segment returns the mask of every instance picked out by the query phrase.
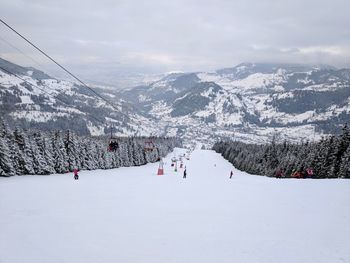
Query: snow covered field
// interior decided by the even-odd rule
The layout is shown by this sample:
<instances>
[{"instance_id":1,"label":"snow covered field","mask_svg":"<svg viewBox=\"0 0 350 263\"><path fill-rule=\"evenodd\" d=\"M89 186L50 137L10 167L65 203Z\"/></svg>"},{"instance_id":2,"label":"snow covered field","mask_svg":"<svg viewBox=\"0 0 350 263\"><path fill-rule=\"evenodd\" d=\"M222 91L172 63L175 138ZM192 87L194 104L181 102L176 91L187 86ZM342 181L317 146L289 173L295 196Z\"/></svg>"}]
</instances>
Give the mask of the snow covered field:
<instances>
[{"instance_id":1,"label":"snow covered field","mask_svg":"<svg viewBox=\"0 0 350 263\"><path fill-rule=\"evenodd\" d=\"M233 262L299 263L314 262L321 263L350 262L350 180L285 180L247 175L232 168L230 164L215 152L196 150L186 163L188 174L186 179L182 178L182 168L176 173L170 169L170 155L165 161L165 176L155 176L159 164L149 164L145 166L101 171L81 171L79 181L74 181L72 175L31 176L0 178L0 263L88 263L92 262L155 263L208 262L212 263ZM234 172L233 180L228 178L231 168ZM177 154L184 150L177 149Z\"/></svg>"}]
</instances>

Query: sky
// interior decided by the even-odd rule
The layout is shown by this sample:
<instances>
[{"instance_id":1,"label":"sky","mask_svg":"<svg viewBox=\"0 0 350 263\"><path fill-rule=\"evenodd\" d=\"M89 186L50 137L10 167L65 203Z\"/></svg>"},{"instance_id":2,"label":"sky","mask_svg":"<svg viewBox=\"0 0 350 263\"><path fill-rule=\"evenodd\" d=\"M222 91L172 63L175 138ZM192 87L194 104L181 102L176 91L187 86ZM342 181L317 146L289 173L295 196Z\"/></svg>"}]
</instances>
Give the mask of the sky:
<instances>
[{"instance_id":1,"label":"sky","mask_svg":"<svg viewBox=\"0 0 350 263\"><path fill-rule=\"evenodd\" d=\"M341 68L350 66L350 0L209 0L146 0L101 0L97 1L85 0L0 0L0 17L64 65L86 80L97 81L110 84L117 83L119 79L146 74L157 74L172 71L212 71L220 68L231 67L243 62L250 62L327 64ZM13 62L36 67L56 75L60 73L57 68L12 33L4 26L0 24L0 56Z\"/></svg>"}]
</instances>

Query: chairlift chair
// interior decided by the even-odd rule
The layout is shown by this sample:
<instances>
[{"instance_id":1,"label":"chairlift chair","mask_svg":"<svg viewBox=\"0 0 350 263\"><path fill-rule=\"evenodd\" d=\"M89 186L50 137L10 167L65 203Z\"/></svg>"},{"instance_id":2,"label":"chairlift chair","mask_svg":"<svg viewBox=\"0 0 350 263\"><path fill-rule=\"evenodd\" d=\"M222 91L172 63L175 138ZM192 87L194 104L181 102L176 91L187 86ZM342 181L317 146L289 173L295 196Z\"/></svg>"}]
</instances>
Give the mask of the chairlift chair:
<instances>
[{"instance_id":1,"label":"chairlift chair","mask_svg":"<svg viewBox=\"0 0 350 263\"><path fill-rule=\"evenodd\" d=\"M108 150L109 152L113 152L117 151L117 150L119 147L119 145L116 139L114 138L110 138L108 146Z\"/></svg>"},{"instance_id":2,"label":"chairlift chair","mask_svg":"<svg viewBox=\"0 0 350 263\"><path fill-rule=\"evenodd\" d=\"M112 126L111 127L110 136L107 150L109 151L107 152L116 152L119 147L119 145L117 141L117 137L116 139L113 135Z\"/></svg>"}]
</instances>

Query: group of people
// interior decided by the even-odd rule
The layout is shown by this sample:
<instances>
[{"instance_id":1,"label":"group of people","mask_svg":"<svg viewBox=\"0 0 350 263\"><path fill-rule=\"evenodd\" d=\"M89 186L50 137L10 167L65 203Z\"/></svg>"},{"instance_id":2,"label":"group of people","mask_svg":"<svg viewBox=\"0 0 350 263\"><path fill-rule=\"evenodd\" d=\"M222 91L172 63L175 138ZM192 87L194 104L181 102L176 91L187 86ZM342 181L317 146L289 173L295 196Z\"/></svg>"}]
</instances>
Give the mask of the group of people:
<instances>
[{"instance_id":1,"label":"group of people","mask_svg":"<svg viewBox=\"0 0 350 263\"><path fill-rule=\"evenodd\" d=\"M312 178L314 174L314 172L312 168L308 168L305 170L302 169L298 170L293 170L292 174L291 175L292 178L298 178L296 179L307 178ZM285 171L284 173L283 169L278 169L275 174L276 178L281 178L285 177Z\"/></svg>"},{"instance_id":2,"label":"group of people","mask_svg":"<svg viewBox=\"0 0 350 263\"><path fill-rule=\"evenodd\" d=\"M313 170L312 168L307 168L305 171L301 170L296 171L295 169L291 175L292 178L299 178L297 179L306 178L312 178L313 174ZM276 178L281 178L285 177L285 173L284 173L283 169L278 169L275 174ZM79 170L76 168L75 167L73 171L74 177L74 179L77 180L79 179L79 175L78 174ZM183 172L183 177L184 179L187 178L187 171L186 166ZM232 179L233 175L233 171L231 170L230 174L229 179Z\"/></svg>"}]
</instances>

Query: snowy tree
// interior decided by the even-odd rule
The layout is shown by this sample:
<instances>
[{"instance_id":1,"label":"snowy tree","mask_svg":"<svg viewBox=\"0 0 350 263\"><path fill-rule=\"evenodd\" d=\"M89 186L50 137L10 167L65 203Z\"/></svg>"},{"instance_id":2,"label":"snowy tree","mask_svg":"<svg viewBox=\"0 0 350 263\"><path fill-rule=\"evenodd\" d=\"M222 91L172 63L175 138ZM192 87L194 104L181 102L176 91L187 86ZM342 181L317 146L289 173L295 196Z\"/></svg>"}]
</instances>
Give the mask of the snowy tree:
<instances>
[{"instance_id":1,"label":"snowy tree","mask_svg":"<svg viewBox=\"0 0 350 263\"><path fill-rule=\"evenodd\" d=\"M13 165L13 161L11 158L10 143L11 141L9 135L10 137L10 131L4 121L0 119L0 176L11 176L15 174L15 169Z\"/></svg>"},{"instance_id":2,"label":"snowy tree","mask_svg":"<svg viewBox=\"0 0 350 263\"><path fill-rule=\"evenodd\" d=\"M36 143L39 152L44 159L43 163L44 167L42 167L44 174L48 174L55 173L54 165L55 161L52 154L53 154L53 150L51 140L40 132L36 132L33 134L33 138Z\"/></svg>"},{"instance_id":3,"label":"snowy tree","mask_svg":"<svg viewBox=\"0 0 350 263\"><path fill-rule=\"evenodd\" d=\"M0 121L0 176L8 176L16 174L20 175L29 174L37 174L64 173L71 171L74 167L91 170L100 168L105 169L116 168L122 166L142 165L148 162L152 162L157 161L161 153L164 155L168 153L176 146L181 146L181 144L177 139L171 138L153 138L156 146L152 152L147 154L147 160L142 146L150 138L136 137L123 137L117 138L119 147L115 152L108 152L105 139L93 137L80 137L69 131L62 133L58 131L51 134L42 133L37 131L33 132L24 131L17 128L13 132L9 130L5 124Z\"/></svg>"},{"instance_id":4,"label":"snowy tree","mask_svg":"<svg viewBox=\"0 0 350 263\"><path fill-rule=\"evenodd\" d=\"M348 147L344 154L342 158L342 160L339 171L339 177L346 178L350 178L350 146L348 146Z\"/></svg>"},{"instance_id":5,"label":"snowy tree","mask_svg":"<svg viewBox=\"0 0 350 263\"><path fill-rule=\"evenodd\" d=\"M31 147L31 145L27 136L27 132L24 132L16 128L13 134L14 146L13 150L14 150L13 156L16 172L18 174L35 174L35 173L33 165L33 153Z\"/></svg>"},{"instance_id":6,"label":"snowy tree","mask_svg":"<svg viewBox=\"0 0 350 263\"><path fill-rule=\"evenodd\" d=\"M55 132L52 136L52 147L53 151L52 154L54 161L54 168L57 173L65 173L69 171L69 166L67 160L67 156L66 151L63 140L61 136L60 132Z\"/></svg>"},{"instance_id":7,"label":"snowy tree","mask_svg":"<svg viewBox=\"0 0 350 263\"><path fill-rule=\"evenodd\" d=\"M4 137L0 137L0 176L11 176L15 174L15 170L12 164L12 161L10 157L10 151Z\"/></svg>"},{"instance_id":8,"label":"snowy tree","mask_svg":"<svg viewBox=\"0 0 350 263\"><path fill-rule=\"evenodd\" d=\"M224 141L216 143L213 147L214 150L222 154L222 156L233 164L237 168L251 173L260 174L271 176L278 168L284 170L287 177L290 177L293 171L299 171L305 174L308 168L312 168L314 172L313 178L330 178L343 177L347 178L348 156L347 150L350 144L350 133L346 124L340 137L334 135L322 139L318 142L303 142L296 144L285 142L278 144L273 141L269 144L260 145L248 144L242 142L232 141Z\"/></svg>"},{"instance_id":9,"label":"snowy tree","mask_svg":"<svg viewBox=\"0 0 350 263\"><path fill-rule=\"evenodd\" d=\"M78 168L81 166L78 154L78 147L79 145L75 135L69 130L67 130L65 134L64 140L64 144L66 151L68 167L69 171L73 172L74 168Z\"/></svg>"}]
</instances>

